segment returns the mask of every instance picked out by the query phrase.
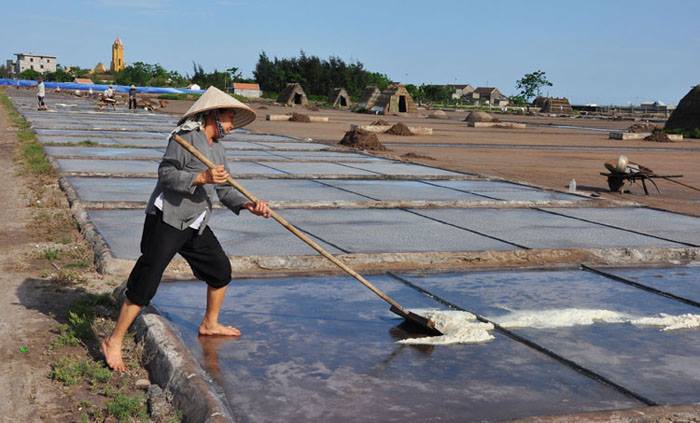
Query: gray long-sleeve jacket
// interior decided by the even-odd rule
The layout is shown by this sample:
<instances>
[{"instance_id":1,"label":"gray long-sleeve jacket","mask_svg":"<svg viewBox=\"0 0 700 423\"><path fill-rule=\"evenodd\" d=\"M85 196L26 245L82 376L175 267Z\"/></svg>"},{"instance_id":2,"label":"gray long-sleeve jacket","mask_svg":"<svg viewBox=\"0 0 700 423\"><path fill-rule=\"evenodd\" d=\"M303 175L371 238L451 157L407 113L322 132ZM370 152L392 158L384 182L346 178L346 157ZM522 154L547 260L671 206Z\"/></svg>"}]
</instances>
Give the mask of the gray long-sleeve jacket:
<instances>
[{"instance_id":1,"label":"gray long-sleeve jacket","mask_svg":"<svg viewBox=\"0 0 700 423\"><path fill-rule=\"evenodd\" d=\"M146 208L146 213L155 214L156 210L154 203L157 197L163 193L163 222L183 231L200 216L203 211L207 211L206 216L199 229L200 234L204 231L211 215L213 194L215 190L221 203L237 214L248 200L231 186L206 184L201 186L193 186L192 184L198 174L208 169L205 165L179 145L176 141L170 140L158 169L158 181ZM213 142L210 146L203 131L193 130L179 135L192 144L208 158L216 164L225 166L226 170L230 172L226 163L224 146L219 142Z\"/></svg>"}]
</instances>

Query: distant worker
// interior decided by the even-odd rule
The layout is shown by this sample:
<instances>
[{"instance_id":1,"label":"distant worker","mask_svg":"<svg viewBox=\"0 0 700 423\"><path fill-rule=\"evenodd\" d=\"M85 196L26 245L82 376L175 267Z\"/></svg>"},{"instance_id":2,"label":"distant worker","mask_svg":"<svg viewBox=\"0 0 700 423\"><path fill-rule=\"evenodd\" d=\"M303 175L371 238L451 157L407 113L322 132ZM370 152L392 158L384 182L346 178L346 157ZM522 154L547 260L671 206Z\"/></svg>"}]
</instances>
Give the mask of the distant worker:
<instances>
[{"instance_id":1,"label":"distant worker","mask_svg":"<svg viewBox=\"0 0 700 423\"><path fill-rule=\"evenodd\" d=\"M112 85L110 85L103 93L104 97L107 99L114 99L114 93Z\"/></svg>"},{"instance_id":2,"label":"distant worker","mask_svg":"<svg viewBox=\"0 0 700 423\"><path fill-rule=\"evenodd\" d=\"M116 100L114 96L114 93L112 85L109 85L107 89L103 92L103 99L102 97L103 102L107 104L112 106L113 110L116 110Z\"/></svg>"},{"instance_id":3,"label":"distant worker","mask_svg":"<svg viewBox=\"0 0 700 423\"><path fill-rule=\"evenodd\" d=\"M129 109L131 110L133 105L133 110L136 110L137 106L136 93L136 86L132 84L130 87L129 91L128 96Z\"/></svg>"},{"instance_id":4,"label":"distant worker","mask_svg":"<svg viewBox=\"0 0 700 423\"><path fill-rule=\"evenodd\" d=\"M44 78L39 77L37 87L37 88L38 110L43 111L43 110L47 110L44 99L45 99L45 85L43 79Z\"/></svg>"}]
</instances>

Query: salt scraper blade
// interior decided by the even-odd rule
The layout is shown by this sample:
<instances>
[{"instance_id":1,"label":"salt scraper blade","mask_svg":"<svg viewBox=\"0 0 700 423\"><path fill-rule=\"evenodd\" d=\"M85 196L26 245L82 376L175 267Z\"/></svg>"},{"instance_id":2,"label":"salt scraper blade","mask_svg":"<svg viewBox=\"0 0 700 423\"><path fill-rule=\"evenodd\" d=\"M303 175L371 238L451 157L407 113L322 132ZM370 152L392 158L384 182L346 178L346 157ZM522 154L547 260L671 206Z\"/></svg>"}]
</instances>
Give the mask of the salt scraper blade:
<instances>
[{"instance_id":1,"label":"salt scraper blade","mask_svg":"<svg viewBox=\"0 0 700 423\"><path fill-rule=\"evenodd\" d=\"M405 319L407 323L425 333L432 336L440 336L444 334L437 329L436 329L433 321L425 317L409 311L400 309L394 306L390 306L390 311L400 316Z\"/></svg>"}]
</instances>

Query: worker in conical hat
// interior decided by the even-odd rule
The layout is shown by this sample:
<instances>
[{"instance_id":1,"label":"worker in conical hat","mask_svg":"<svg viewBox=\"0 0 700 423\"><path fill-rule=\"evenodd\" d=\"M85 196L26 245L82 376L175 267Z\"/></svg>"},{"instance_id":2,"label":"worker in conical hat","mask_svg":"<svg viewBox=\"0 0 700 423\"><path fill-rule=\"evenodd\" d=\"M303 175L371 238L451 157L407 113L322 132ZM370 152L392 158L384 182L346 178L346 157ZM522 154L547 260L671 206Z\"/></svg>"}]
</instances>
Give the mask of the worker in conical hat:
<instances>
[{"instance_id":1,"label":"worker in conical hat","mask_svg":"<svg viewBox=\"0 0 700 423\"><path fill-rule=\"evenodd\" d=\"M129 89L128 94L128 101L129 107L128 105L129 110L133 110L135 111L137 107L136 93L137 91L136 86L132 84Z\"/></svg>"},{"instance_id":2,"label":"worker in conical hat","mask_svg":"<svg viewBox=\"0 0 700 423\"><path fill-rule=\"evenodd\" d=\"M199 327L199 335L239 336L241 331L233 327L219 324L218 317L231 276L231 268L229 259L208 224L212 213L212 200L215 193L222 204L236 214L244 210L266 218L270 216L270 210L266 201L251 202L229 185L224 185L229 175L224 147L220 140L229 132L255 121L256 115L249 107L215 87L210 87L181 118L171 136L178 134L218 166L210 169L171 138L158 169L158 180L147 206L141 245L141 254L128 278L126 293L115 328L109 337L102 341L101 348L109 367L118 371L126 371L122 355L122 342L127 330L142 308L148 304L155 294L164 271L177 252L189 263L195 276L207 283L207 303L205 315Z\"/></svg>"}]
</instances>

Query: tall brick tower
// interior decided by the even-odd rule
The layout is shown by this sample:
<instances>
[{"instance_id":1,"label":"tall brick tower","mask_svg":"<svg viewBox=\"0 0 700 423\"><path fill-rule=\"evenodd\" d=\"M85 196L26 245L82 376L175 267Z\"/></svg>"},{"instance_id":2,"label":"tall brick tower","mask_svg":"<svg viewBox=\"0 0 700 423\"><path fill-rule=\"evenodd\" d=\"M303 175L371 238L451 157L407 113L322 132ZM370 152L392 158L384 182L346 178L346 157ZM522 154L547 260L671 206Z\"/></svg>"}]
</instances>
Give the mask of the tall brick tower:
<instances>
[{"instance_id":1,"label":"tall brick tower","mask_svg":"<svg viewBox=\"0 0 700 423\"><path fill-rule=\"evenodd\" d=\"M124 60L124 46L121 41L119 37L117 37L112 46L112 59L110 69L111 72L118 72L124 69L125 65Z\"/></svg>"}]
</instances>

